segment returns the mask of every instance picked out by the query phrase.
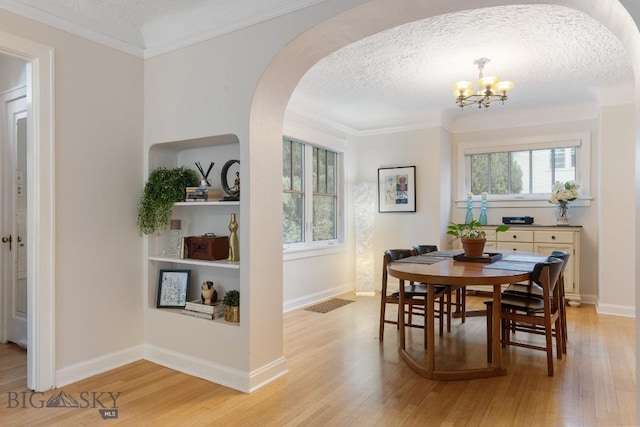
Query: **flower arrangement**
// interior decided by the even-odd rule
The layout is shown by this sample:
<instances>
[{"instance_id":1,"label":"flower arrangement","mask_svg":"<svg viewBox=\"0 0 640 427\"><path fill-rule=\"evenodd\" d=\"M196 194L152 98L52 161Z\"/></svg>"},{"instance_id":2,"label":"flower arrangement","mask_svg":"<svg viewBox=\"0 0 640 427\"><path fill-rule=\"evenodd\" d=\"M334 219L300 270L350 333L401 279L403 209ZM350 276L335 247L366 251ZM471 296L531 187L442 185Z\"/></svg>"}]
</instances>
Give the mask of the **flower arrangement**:
<instances>
[{"instance_id":1,"label":"flower arrangement","mask_svg":"<svg viewBox=\"0 0 640 427\"><path fill-rule=\"evenodd\" d=\"M578 189L580 188L580 184L576 181L571 180L564 183L558 181L554 184L549 202L558 206L557 213L557 223L560 225L569 225L568 206L569 202L577 199L578 195Z\"/></svg>"},{"instance_id":2,"label":"flower arrangement","mask_svg":"<svg viewBox=\"0 0 640 427\"><path fill-rule=\"evenodd\" d=\"M578 195L578 189L580 188L580 184L576 181L568 181L564 183L557 181L553 187L551 196L549 202L553 204L566 205L567 202L572 201L577 199Z\"/></svg>"}]
</instances>

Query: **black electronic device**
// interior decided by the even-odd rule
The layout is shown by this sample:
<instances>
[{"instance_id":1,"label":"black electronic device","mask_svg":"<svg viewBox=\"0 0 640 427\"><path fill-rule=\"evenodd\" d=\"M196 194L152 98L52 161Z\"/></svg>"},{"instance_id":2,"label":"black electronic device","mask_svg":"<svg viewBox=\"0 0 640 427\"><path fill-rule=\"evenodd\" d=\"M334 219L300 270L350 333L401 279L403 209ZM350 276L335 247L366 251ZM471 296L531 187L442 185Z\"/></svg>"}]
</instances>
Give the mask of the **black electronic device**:
<instances>
[{"instance_id":1,"label":"black electronic device","mask_svg":"<svg viewBox=\"0 0 640 427\"><path fill-rule=\"evenodd\" d=\"M534 223L534 218L529 216L526 216L522 217L502 217L502 220L503 224L518 225L518 224L529 225Z\"/></svg>"}]
</instances>

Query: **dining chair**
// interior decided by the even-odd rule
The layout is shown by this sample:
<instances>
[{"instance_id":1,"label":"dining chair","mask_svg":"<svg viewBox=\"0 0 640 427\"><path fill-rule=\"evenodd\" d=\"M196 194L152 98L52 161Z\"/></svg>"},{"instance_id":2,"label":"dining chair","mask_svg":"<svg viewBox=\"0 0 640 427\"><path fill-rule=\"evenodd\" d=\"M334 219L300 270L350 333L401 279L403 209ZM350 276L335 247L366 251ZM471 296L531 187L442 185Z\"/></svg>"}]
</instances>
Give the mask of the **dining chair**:
<instances>
[{"instance_id":1,"label":"dining chair","mask_svg":"<svg viewBox=\"0 0 640 427\"><path fill-rule=\"evenodd\" d=\"M414 245L412 249L416 256L417 255L422 255L427 253L439 251L437 245Z\"/></svg>"},{"instance_id":2,"label":"dining chair","mask_svg":"<svg viewBox=\"0 0 640 427\"><path fill-rule=\"evenodd\" d=\"M407 315L407 321L404 326L417 328L421 328L425 330L425 347L427 342L426 337L429 329L425 327L424 322L421 324L414 323L413 315L425 316L425 308L428 292L428 286L423 283L418 283L410 282L406 284L404 289L405 299L405 308L398 307L398 317L394 320L386 319L386 308L387 304L394 304L399 306L399 290L390 292L388 286L388 276L387 267L389 263L412 256L412 250L408 249L389 249L384 252L383 265L381 295L381 303L379 325L379 340L383 342L384 336L384 325L387 323L399 326L398 320L400 315ZM438 302L438 308L435 315L440 319L439 332L440 336L443 336L444 297L447 290L447 286L435 286L434 300Z\"/></svg>"},{"instance_id":3,"label":"dining chair","mask_svg":"<svg viewBox=\"0 0 640 427\"><path fill-rule=\"evenodd\" d=\"M553 339L555 335L557 359L562 359L563 350L562 345L562 323L560 317L560 293L558 284L560 273L564 264L564 260L549 256L546 262L537 263L531 275L531 281L542 289L542 298L534 296L507 294L502 293L501 314L501 342L504 349L507 345L545 351L547 355L548 376L554 376L553 357ZM492 361L492 310L493 300L485 301L487 308L487 350L488 362ZM545 335L545 346L541 346L534 343L514 340L512 336L514 331Z\"/></svg>"},{"instance_id":4,"label":"dining chair","mask_svg":"<svg viewBox=\"0 0 640 427\"><path fill-rule=\"evenodd\" d=\"M564 271L565 271L570 255L568 252L555 250L549 256L564 260L558 280L559 302L560 315L562 324L562 345L564 353L566 354L567 342L566 302L565 293ZM520 283L510 284L507 289L503 291L504 294L529 296L542 298L542 288L531 281L527 283Z\"/></svg>"},{"instance_id":5,"label":"dining chair","mask_svg":"<svg viewBox=\"0 0 640 427\"><path fill-rule=\"evenodd\" d=\"M464 324L466 320L466 286L455 286L457 287L450 286L447 292L447 299L446 303L447 307L447 332L451 332L451 328L452 306L455 310L454 314L458 314ZM416 256L438 251L437 245L414 245L412 249ZM452 291L455 291L455 303L453 300L452 295Z\"/></svg>"}]
</instances>

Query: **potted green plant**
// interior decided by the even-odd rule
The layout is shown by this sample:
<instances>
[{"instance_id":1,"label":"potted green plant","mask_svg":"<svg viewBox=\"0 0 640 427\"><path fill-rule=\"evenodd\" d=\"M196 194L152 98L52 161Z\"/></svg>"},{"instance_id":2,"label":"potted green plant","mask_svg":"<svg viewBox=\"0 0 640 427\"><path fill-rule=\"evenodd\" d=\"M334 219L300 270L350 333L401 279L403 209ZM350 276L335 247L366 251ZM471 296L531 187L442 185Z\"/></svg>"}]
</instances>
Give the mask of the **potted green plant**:
<instances>
[{"instance_id":1,"label":"potted green plant","mask_svg":"<svg viewBox=\"0 0 640 427\"><path fill-rule=\"evenodd\" d=\"M452 235L457 239L460 239L462 244L465 256L470 257L481 257L484 252L484 247L486 243L486 232L482 229L482 225L478 220L473 220L469 223L463 224L450 223L447 228L448 228L447 234ZM495 232L502 232L507 231L510 227L506 225L498 225Z\"/></svg>"},{"instance_id":2,"label":"potted green plant","mask_svg":"<svg viewBox=\"0 0 640 427\"><path fill-rule=\"evenodd\" d=\"M171 219L172 207L175 202L184 201L186 187L199 185L199 181L197 173L193 170L183 166L175 168L166 168L162 167L153 170L145 184L138 207L138 216L137 223L139 227L141 235L146 234L157 233L168 228Z\"/></svg>"},{"instance_id":3,"label":"potted green plant","mask_svg":"<svg viewBox=\"0 0 640 427\"><path fill-rule=\"evenodd\" d=\"M239 310L240 298L240 294L238 290L230 290L225 293L223 299L223 303L225 306L225 320L231 322L239 322L240 320Z\"/></svg>"}]
</instances>

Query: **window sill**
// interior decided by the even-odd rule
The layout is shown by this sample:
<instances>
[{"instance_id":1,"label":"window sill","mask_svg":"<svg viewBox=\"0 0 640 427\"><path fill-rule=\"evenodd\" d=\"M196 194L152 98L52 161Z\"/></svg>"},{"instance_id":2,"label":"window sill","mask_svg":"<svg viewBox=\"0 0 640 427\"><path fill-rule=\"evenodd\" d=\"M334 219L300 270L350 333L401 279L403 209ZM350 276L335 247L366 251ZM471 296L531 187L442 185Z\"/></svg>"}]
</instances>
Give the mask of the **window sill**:
<instances>
[{"instance_id":1,"label":"window sill","mask_svg":"<svg viewBox=\"0 0 640 427\"><path fill-rule=\"evenodd\" d=\"M330 255L344 252L348 249L346 243L335 243L333 244L325 244L315 247L310 246L294 248L283 249L283 261L285 262L299 259Z\"/></svg>"},{"instance_id":2,"label":"window sill","mask_svg":"<svg viewBox=\"0 0 640 427\"><path fill-rule=\"evenodd\" d=\"M555 207L555 205L549 203L547 198L542 199L540 198L525 198L521 198L490 199L487 200L488 207L495 208L513 208L534 207L538 208ZM571 207L590 207L593 198L589 197L585 197L569 202ZM454 202L456 207L462 209L466 209L467 203L467 199L457 200ZM479 208L480 200L473 200L474 208Z\"/></svg>"}]
</instances>

